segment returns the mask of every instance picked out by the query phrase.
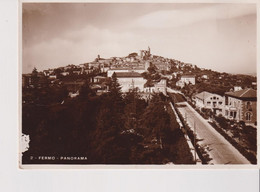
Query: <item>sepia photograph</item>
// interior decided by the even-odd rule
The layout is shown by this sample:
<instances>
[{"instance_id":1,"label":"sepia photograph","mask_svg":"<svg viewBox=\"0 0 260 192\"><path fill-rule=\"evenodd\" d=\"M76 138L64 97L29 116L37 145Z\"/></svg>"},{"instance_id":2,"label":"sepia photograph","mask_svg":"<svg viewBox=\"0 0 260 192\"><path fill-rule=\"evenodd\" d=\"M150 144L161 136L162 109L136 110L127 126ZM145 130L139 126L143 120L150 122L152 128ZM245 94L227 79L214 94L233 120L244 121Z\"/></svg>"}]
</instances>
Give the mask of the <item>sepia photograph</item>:
<instances>
[{"instance_id":1,"label":"sepia photograph","mask_svg":"<svg viewBox=\"0 0 260 192\"><path fill-rule=\"evenodd\" d=\"M253 3L109 3L102 2L68 3L31 3L21 2L19 41L20 67L19 81L20 85L19 103L20 107L19 152L19 164L21 168L32 165L112 165L126 166L131 165L147 166L152 165L164 165L171 167L190 165L196 167L220 165L257 165L257 19L257 6Z\"/></svg>"}]
</instances>

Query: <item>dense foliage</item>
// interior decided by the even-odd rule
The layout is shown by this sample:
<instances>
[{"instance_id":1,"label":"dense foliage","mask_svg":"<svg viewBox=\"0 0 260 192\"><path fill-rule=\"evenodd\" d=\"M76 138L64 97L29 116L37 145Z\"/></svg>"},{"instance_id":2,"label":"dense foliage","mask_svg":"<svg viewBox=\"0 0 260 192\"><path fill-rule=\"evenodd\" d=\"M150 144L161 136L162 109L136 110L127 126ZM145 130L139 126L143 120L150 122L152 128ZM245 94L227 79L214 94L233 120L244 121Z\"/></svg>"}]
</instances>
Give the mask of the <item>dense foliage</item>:
<instances>
[{"instance_id":1,"label":"dense foliage","mask_svg":"<svg viewBox=\"0 0 260 192\"><path fill-rule=\"evenodd\" d=\"M44 91L33 88L24 91L24 94L29 91L32 99L38 98L36 102L24 103L22 107L22 130L24 134L29 134L30 138L30 149L23 154L23 163L68 163L101 164L158 164L171 162L178 163L188 163L192 162L192 158L188 155L182 156L182 152L177 148L184 149L189 155L189 149L183 143L188 144L182 139L183 135L179 132L178 125L175 118L171 117L167 111L167 98L163 95L154 95L149 102L143 99L136 90L132 90L125 94L121 93L119 84L114 74L108 84L110 91L97 97L94 92L90 89L88 81L81 87L78 98L68 98L65 93L66 91L65 87L55 88L49 88L48 92L51 93L46 95ZM69 161L49 160L41 161L30 158L38 156L86 156L88 160L80 161ZM37 97L33 95L37 93Z\"/></svg>"}]
</instances>

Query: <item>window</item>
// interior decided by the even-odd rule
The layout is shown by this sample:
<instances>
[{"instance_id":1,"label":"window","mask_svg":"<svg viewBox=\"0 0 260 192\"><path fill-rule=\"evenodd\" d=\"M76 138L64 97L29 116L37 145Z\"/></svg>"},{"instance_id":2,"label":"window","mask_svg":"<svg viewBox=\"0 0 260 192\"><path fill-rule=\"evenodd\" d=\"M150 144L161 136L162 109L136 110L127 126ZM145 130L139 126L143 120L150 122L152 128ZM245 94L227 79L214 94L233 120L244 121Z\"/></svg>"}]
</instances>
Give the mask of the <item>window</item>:
<instances>
[{"instance_id":1,"label":"window","mask_svg":"<svg viewBox=\"0 0 260 192\"><path fill-rule=\"evenodd\" d=\"M225 105L228 105L228 98L229 97L225 96Z\"/></svg>"},{"instance_id":2,"label":"window","mask_svg":"<svg viewBox=\"0 0 260 192\"><path fill-rule=\"evenodd\" d=\"M246 119L247 121L251 121L252 117L252 113L250 112L246 112L245 116L246 114Z\"/></svg>"},{"instance_id":3,"label":"window","mask_svg":"<svg viewBox=\"0 0 260 192\"><path fill-rule=\"evenodd\" d=\"M234 111L233 116L234 120L236 117L237 113L238 112Z\"/></svg>"},{"instance_id":4,"label":"window","mask_svg":"<svg viewBox=\"0 0 260 192\"><path fill-rule=\"evenodd\" d=\"M249 101L247 102L246 103L246 108L247 110L252 111L252 105L251 107L252 103Z\"/></svg>"},{"instance_id":5,"label":"window","mask_svg":"<svg viewBox=\"0 0 260 192\"><path fill-rule=\"evenodd\" d=\"M222 105L222 102L221 101L217 102L220 104L218 105Z\"/></svg>"},{"instance_id":6,"label":"window","mask_svg":"<svg viewBox=\"0 0 260 192\"><path fill-rule=\"evenodd\" d=\"M213 99L215 100L216 98L214 95Z\"/></svg>"},{"instance_id":7,"label":"window","mask_svg":"<svg viewBox=\"0 0 260 192\"><path fill-rule=\"evenodd\" d=\"M237 114L237 112L235 111L230 111L230 118L231 118L235 119Z\"/></svg>"},{"instance_id":8,"label":"window","mask_svg":"<svg viewBox=\"0 0 260 192\"><path fill-rule=\"evenodd\" d=\"M209 101L206 103L209 105L212 103Z\"/></svg>"}]
</instances>

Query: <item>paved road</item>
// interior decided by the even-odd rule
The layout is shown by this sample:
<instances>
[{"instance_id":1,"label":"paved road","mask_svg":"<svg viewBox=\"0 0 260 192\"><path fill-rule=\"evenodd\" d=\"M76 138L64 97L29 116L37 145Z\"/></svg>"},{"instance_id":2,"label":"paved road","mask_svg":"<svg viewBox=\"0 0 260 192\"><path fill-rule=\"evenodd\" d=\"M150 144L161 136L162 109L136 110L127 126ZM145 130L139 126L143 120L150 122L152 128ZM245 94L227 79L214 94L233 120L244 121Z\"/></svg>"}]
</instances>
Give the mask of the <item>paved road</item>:
<instances>
[{"instance_id":1,"label":"paved road","mask_svg":"<svg viewBox=\"0 0 260 192\"><path fill-rule=\"evenodd\" d=\"M210 161L210 164L250 164L250 162L234 147L221 135L204 119L189 105L185 102L182 103L177 103L183 105L180 107L178 107L179 111L180 111L184 118L186 117L188 123L192 129L196 128L196 133L198 138L203 140L198 142L202 146L208 146L209 150L208 152L210 156L213 160Z\"/></svg>"}]
</instances>

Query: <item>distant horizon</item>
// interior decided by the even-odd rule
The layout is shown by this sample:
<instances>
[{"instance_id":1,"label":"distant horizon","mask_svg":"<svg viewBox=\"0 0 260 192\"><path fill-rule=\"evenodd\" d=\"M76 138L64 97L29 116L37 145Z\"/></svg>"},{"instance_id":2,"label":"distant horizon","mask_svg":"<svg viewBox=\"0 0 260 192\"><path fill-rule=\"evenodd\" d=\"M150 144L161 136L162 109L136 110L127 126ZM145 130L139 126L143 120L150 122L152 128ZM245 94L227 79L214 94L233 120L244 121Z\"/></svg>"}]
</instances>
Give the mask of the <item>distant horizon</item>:
<instances>
[{"instance_id":1,"label":"distant horizon","mask_svg":"<svg viewBox=\"0 0 260 192\"><path fill-rule=\"evenodd\" d=\"M70 64L78 65L79 64L93 61L99 53L102 58L119 57L123 57L133 52L138 53L140 49L146 49L150 46L152 54L192 64L202 68L210 69L214 71L223 72L234 74L256 74L256 4L226 4L216 3L212 4L202 3L191 4L169 3L76 3L26 3L23 4L22 69L23 73L30 73L35 66L40 71L45 69L61 67Z\"/></svg>"},{"instance_id":2,"label":"distant horizon","mask_svg":"<svg viewBox=\"0 0 260 192\"><path fill-rule=\"evenodd\" d=\"M216 72L222 73L226 73L234 75L246 75L255 76L255 77L257 76L257 72L253 73L234 73L224 72L218 71L208 68L203 68L196 65L198 67L201 69L212 70ZM76 63L71 63L64 65L59 66L52 68L45 69L39 70L39 69L35 67L36 68L38 72L42 72L44 70L59 68L68 66L69 65L74 65L76 66L81 64L93 62L95 59L92 61L91 61L75 64ZM125 56L113 56L109 57L109 58L113 57L127 57ZM182 62L184 61L181 61L177 59L172 58L168 58L168 59L172 59L177 60L181 62ZM22 74L29 74L33 71L24 73ZM194 65L196 64L188 63L185 62L183 63L190 64ZM155 56L159 56L161 55L157 55ZM104 59L108 59L108 58L104 58ZM133 51L132 53L134 53Z\"/></svg>"}]
</instances>

